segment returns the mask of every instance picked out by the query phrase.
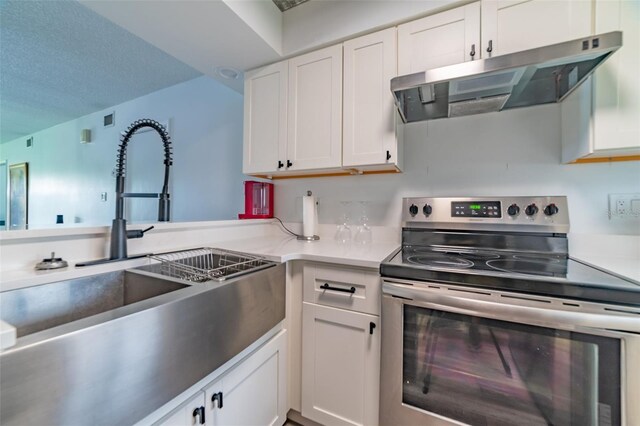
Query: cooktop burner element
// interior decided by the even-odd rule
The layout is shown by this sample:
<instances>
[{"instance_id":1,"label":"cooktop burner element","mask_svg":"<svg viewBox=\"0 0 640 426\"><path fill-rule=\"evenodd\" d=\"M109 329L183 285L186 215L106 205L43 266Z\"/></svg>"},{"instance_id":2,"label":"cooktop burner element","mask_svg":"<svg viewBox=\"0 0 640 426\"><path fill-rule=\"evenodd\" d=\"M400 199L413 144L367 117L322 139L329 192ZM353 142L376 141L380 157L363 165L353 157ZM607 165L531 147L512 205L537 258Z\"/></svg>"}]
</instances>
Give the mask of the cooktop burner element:
<instances>
[{"instance_id":1,"label":"cooktop burner element","mask_svg":"<svg viewBox=\"0 0 640 426\"><path fill-rule=\"evenodd\" d=\"M491 260L487 262L488 266L496 270L511 273L554 276L566 276L567 270L567 262L566 258L563 262L554 259L552 260L526 260L514 258L509 259L503 259Z\"/></svg>"},{"instance_id":2,"label":"cooktop burner element","mask_svg":"<svg viewBox=\"0 0 640 426\"><path fill-rule=\"evenodd\" d=\"M403 217L402 248L381 264L381 275L385 277L434 282L442 282L528 293L624 304L640 304L640 283L613 275L569 258L567 234L569 227L568 207L566 197L479 197L475 198L408 198L403 200Z\"/></svg>"},{"instance_id":3,"label":"cooktop burner element","mask_svg":"<svg viewBox=\"0 0 640 426\"><path fill-rule=\"evenodd\" d=\"M473 262L464 258L451 256L443 253L432 253L434 254L424 253L426 254L411 255L407 256L406 260L411 263L436 268L469 268L475 265Z\"/></svg>"}]
</instances>

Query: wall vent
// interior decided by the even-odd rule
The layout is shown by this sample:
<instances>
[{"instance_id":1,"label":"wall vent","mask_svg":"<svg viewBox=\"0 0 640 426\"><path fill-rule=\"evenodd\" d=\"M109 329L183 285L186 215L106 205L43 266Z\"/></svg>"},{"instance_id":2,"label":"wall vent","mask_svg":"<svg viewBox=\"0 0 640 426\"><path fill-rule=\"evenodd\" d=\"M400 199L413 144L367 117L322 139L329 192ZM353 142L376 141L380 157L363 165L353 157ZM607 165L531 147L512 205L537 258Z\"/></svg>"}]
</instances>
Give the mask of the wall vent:
<instances>
[{"instance_id":1,"label":"wall vent","mask_svg":"<svg viewBox=\"0 0 640 426\"><path fill-rule=\"evenodd\" d=\"M103 119L103 123L104 127L111 127L115 125L115 112L113 112L109 114L104 116Z\"/></svg>"},{"instance_id":2,"label":"wall vent","mask_svg":"<svg viewBox=\"0 0 640 426\"><path fill-rule=\"evenodd\" d=\"M26 143L26 147L29 148L33 146L33 137L29 137L28 139L27 137Z\"/></svg>"}]
</instances>

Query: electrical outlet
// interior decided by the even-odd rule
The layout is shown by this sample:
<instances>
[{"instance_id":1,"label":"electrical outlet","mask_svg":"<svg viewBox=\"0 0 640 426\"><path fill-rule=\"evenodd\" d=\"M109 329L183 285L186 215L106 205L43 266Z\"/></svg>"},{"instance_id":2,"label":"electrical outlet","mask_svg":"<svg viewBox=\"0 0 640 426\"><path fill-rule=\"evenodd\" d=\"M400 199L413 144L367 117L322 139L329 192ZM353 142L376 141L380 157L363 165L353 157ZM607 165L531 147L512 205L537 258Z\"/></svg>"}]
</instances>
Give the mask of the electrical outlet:
<instances>
[{"instance_id":1,"label":"electrical outlet","mask_svg":"<svg viewBox=\"0 0 640 426\"><path fill-rule=\"evenodd\" d=\"M107 200L107 192L102 192L101 195L101 200L102 202L106 202Z\"/></svg>"},{"instance_id":2,"label":"electrical outlet","mask_svg":"<svg viewBox=\"0 0 640 426\"><path fill-rule=\"evenodd\" d=\"M640 218L640 193L628 193L624 194L609 194L609 218Z\"/></svg>"}]
</instances>

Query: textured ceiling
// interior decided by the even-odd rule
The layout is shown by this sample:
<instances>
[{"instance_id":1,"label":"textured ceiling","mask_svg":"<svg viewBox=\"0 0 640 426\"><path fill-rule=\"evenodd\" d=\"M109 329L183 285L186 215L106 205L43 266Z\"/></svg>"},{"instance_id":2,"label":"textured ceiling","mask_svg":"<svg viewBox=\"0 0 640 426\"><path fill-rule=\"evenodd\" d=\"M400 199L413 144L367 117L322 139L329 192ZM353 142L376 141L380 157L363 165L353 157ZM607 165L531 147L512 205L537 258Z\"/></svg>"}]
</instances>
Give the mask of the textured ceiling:
<instances>
[{"instance_id":1,"label":"textured ceiling","mask_svg":"<svg viewBox=\"0 0 640 426\"><path fill-rule=\"evenodd\" d=\"M113 23L73 0L40 1L0 0L0 141L5 142L126 101L199 76L199 72Z\"/></svg>"},{"instance_id":2,"label":"textured ceiling","mask_svg":"<svg viewBox=\"0 0 640 426\"><path fill-rule=\"evenodd\" d=\"M282 12L294 7L307 1L309 0L273 0L273 1L280 10Z\"/></svg>"}]
</instances>

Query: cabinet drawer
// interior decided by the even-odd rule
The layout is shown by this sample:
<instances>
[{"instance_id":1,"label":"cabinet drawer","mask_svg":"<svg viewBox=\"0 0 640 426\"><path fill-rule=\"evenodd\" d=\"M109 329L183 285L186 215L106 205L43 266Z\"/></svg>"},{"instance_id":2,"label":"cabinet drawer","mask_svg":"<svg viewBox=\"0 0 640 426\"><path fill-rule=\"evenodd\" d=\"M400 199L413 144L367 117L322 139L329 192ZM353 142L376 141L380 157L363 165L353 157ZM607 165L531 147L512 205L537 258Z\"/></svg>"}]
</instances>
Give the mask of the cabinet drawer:
<instances>
[{"instance_id":1,"label":"cabinet drawer","mask_svg":"<svg viewBox=\"0 0 640 426\"><path fill-rule=\"evenodd\" d=\"M303 271L303 298L305 302L341 308L376 315L380 315L380 295L381 287L380 278L377 271L368 271L352 268L311 264L305 264Z\"/></svg>"}]
</instances>

